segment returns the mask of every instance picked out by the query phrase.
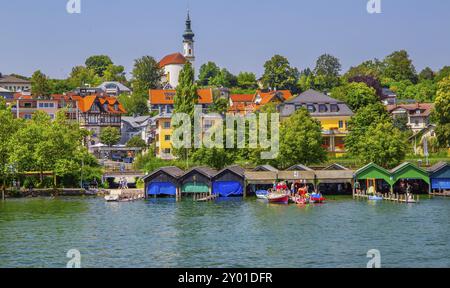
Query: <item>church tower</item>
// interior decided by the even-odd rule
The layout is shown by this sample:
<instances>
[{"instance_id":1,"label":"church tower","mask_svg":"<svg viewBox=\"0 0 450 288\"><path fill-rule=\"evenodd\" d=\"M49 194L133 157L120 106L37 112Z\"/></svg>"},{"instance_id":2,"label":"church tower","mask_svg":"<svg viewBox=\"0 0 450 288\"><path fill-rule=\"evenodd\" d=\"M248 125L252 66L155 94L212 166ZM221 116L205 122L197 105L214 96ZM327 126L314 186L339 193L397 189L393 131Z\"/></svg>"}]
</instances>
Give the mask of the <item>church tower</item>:
<instances>
[{"instance_id":1,"label":"church tower","mask_svg":"<svg viewBox=\"0 0 450 288\"><path fill-rule=\"evenodd\" d=\"M184 54L183 54L186 59L194 66L195 57L194 50L194 37L195 35L191 27L191 23L190 14L188 10L188 12L186 22L186 27L185 31L183 35L184 40L183 41Z\"/></svg>"}]
</instances>

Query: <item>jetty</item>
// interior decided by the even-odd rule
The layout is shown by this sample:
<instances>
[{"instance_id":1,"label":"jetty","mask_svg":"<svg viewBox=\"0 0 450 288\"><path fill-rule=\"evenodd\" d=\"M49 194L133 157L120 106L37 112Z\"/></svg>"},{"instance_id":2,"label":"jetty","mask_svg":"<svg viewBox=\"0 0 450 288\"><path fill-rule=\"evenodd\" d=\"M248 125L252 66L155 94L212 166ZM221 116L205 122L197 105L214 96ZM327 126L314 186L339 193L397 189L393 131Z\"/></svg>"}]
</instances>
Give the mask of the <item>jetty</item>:
<instances>
[{"instance_id":1,"label":"jetty","mask_svg":"<svg viewBox=\"0 0 450 288\"><path fill-rule=\"evenodd\" d=\"M444 197L450 197L450 191L445 191L443 192L431 192L430 194L431 196Z\"/></svg>"},{"instance_id":2,"label":"jetty","mask_svg":"<svg viewBox=\"0 0 450 288\"><path fill-rule=\"evenodd\" d=\"M194 194L194 201L199 202L210 202L216 200L219 196L218 194L206 195L198 194Z\"/></svg>"},{"instance_id":3,"label":"jetty","mask_svg":"<svg viewBox=\"0 0 450 288\"><path fill-rule=\"evenodd\" d=\"M419 203L420 201L420 195L415 195L411 198L409 200L406 194L391 193L387 193L383 194L378 193L376 196L384 198L381 200L386 201L388 201L402 203ZM370 195L362 193L354 193L353 196L354 199L370 199L368 198L375 195Z\"/></svg>"}]
</instances>

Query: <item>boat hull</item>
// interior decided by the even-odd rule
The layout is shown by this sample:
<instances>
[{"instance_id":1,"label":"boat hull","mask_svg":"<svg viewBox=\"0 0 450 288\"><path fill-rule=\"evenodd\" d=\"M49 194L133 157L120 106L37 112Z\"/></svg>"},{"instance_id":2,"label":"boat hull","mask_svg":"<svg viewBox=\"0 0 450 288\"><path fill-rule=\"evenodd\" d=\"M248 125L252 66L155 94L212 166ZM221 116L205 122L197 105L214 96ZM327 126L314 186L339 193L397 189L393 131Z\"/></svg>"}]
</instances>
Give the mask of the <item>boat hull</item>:
<instances>
[{"instance_id":1,"label":"boat hull","mask_svg":"<svg viewBox=\"0 0 450 288\"><path fill-rule=\"evenodd\" d=\"M289 202L289 195L269 195L268 198L269 203L278 204L288 204Z\"/></svg>"}]
</instances>

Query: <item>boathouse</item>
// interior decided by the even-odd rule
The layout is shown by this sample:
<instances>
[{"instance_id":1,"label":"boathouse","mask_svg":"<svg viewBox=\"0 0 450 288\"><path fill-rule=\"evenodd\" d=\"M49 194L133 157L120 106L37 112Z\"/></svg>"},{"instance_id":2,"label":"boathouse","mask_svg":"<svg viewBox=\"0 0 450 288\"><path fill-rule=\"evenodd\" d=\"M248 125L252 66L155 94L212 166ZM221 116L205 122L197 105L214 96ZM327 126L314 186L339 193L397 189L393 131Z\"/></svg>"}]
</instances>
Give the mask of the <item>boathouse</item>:
<instances>
[{"instance_id":1,"label":"boathouse","mask_svg":"<svg viewBox=\"0 0 450 288\"><path fill-rule=\"evenodd\" d=\"M270 171L245 171L245 176L247 187L246 186L247 195L253 195L259 190L267 190L273 188L274 184L278 179L278 172Z\"/></svg>"},{"instance_id":2,"label":"boathouse","mask_svg":"<svg viewBox=\"0 0 450 288\"><path fill-rule=\"evenodd\" d=\"M276 168L270 165L259 165L261 166L257 166L254 170L253 168L253 171L258 172L276 172L280 171Z\"/></svg>"},{"instance_id":3,"label":"boathouse","mask_svg":"<svg viewBox=\"0 0 450 288\"><path fill-rule=\"evenodd\" d=\"M312 171L314 170L306 166L301 164L296 164L298 165L295 165L287 169L286 171Z\"/></svg>"},{"instance_id":4,"label":"boathouse","mask_svg":"<svg viewBox=\"0 0 450 288\"><path fill-rule=\"evenodd\" d=\"M315 182L317 186L318 191L323 194L330 195L338 194L337 195L349 194L350 195L352 194L353 174L353 170L340 170L318 170L314 171L315 177L316 177Z\"/></svg>"},{"instance_id":5,"label":"boathouse","mask_svg":"<svg viewBox=\"0 0 450 288\"><path fill-rule=\"evenodd\" d=\"M245 196L245 184L244 169L239 166L230 166L218 172L212 179L212 194L216 194L222 197L240 197Z\"/></svg>"},{"instance_id":6,"label":"boathouse","mask_svg":"<svg viewBox=\"0 0 450 288\"><path fill-rule=\"evenodd\" d=\"M181 176L179 180L181 191L182 196L194 195L199 194L203 194L212 195L212 179L217 173L217 171L208 167L197 167L188 171Z\"/></svg>"},{"instance_id":7,"label":"boathouse","mask_svg":"<svg viewBox=\"0 0 450 288\"><path fill-rule=\"evenodd\" d=\"M178 179L183 175L184 171L177 167L163 167L144 177L143 178L145 185L145 192L146 198L151 197L176 197L179 190L179 184Z\"/></svg>"},{"instance_id":8,"label":"boathouse","mask_svg":"<svg viewBox=\"0 0 450 288\"><path fill-rule=\"evenodd\" d=\"M411 186L411 192L414 194L424 194L429 192L430 182L430 178L428 172L408 162L406 162L390 170L391 174L393 190L394 193L406 193L407 184Z\"/></svg>"},{"instance_id":9,"label":"boathouse","mask_svg":"<svg viewBox=\"0 0 450 288\"><path fill-rule=\"evenodd\" d=\"M430 178L431 184L430 188L431 192L437 192L450 191L450 164L446 162L440 162L435 165L429 168Z\"/></svg>"},{"instance_id":10,"label":"boathouse","mask_svg":"<svg viewBox=\"0 0 450 288\"><path fill-rule=\"evenodd\" d=\"M354 176L356 181L358 181L362 190L367 191L369 187L375 187L376 192L383 193L387 193L391 192L392 186L395 180L391 176L391 172L379 166L374 163L370 163L356 171Z\"/></svg>"}]
</instances>

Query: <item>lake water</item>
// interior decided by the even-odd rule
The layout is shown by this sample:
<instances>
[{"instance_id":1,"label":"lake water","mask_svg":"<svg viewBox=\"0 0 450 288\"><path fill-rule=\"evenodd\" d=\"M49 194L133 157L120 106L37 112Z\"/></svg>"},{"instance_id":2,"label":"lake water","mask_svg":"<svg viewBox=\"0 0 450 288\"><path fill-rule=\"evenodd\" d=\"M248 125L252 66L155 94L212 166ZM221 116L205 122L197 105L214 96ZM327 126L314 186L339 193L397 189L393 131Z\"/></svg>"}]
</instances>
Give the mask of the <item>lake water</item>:
<instances>
[{"instance_id":1,"label":"lake water","mask_svg":"<svg viewBox=\"0 0 450 288\"><path fill-rule=\"evenodd\" d=\"M297 267L366 267L368 249L378 249L381 253L381 263L383 267L450 267L450 199L423 199L421 204L375 203L343 197L332 199L325 205L301 207L269 205L254 199L243 200L239 199L220 200L216 203L195 203L187 200L179 203L169 199L124 203L105 203L103 199L89 198L27 199L9 200L0 204L0 267L65 267L68 260L66 253L71 249L78 249L81 254L81 267Z\"/></svg>"}]
</instances>

